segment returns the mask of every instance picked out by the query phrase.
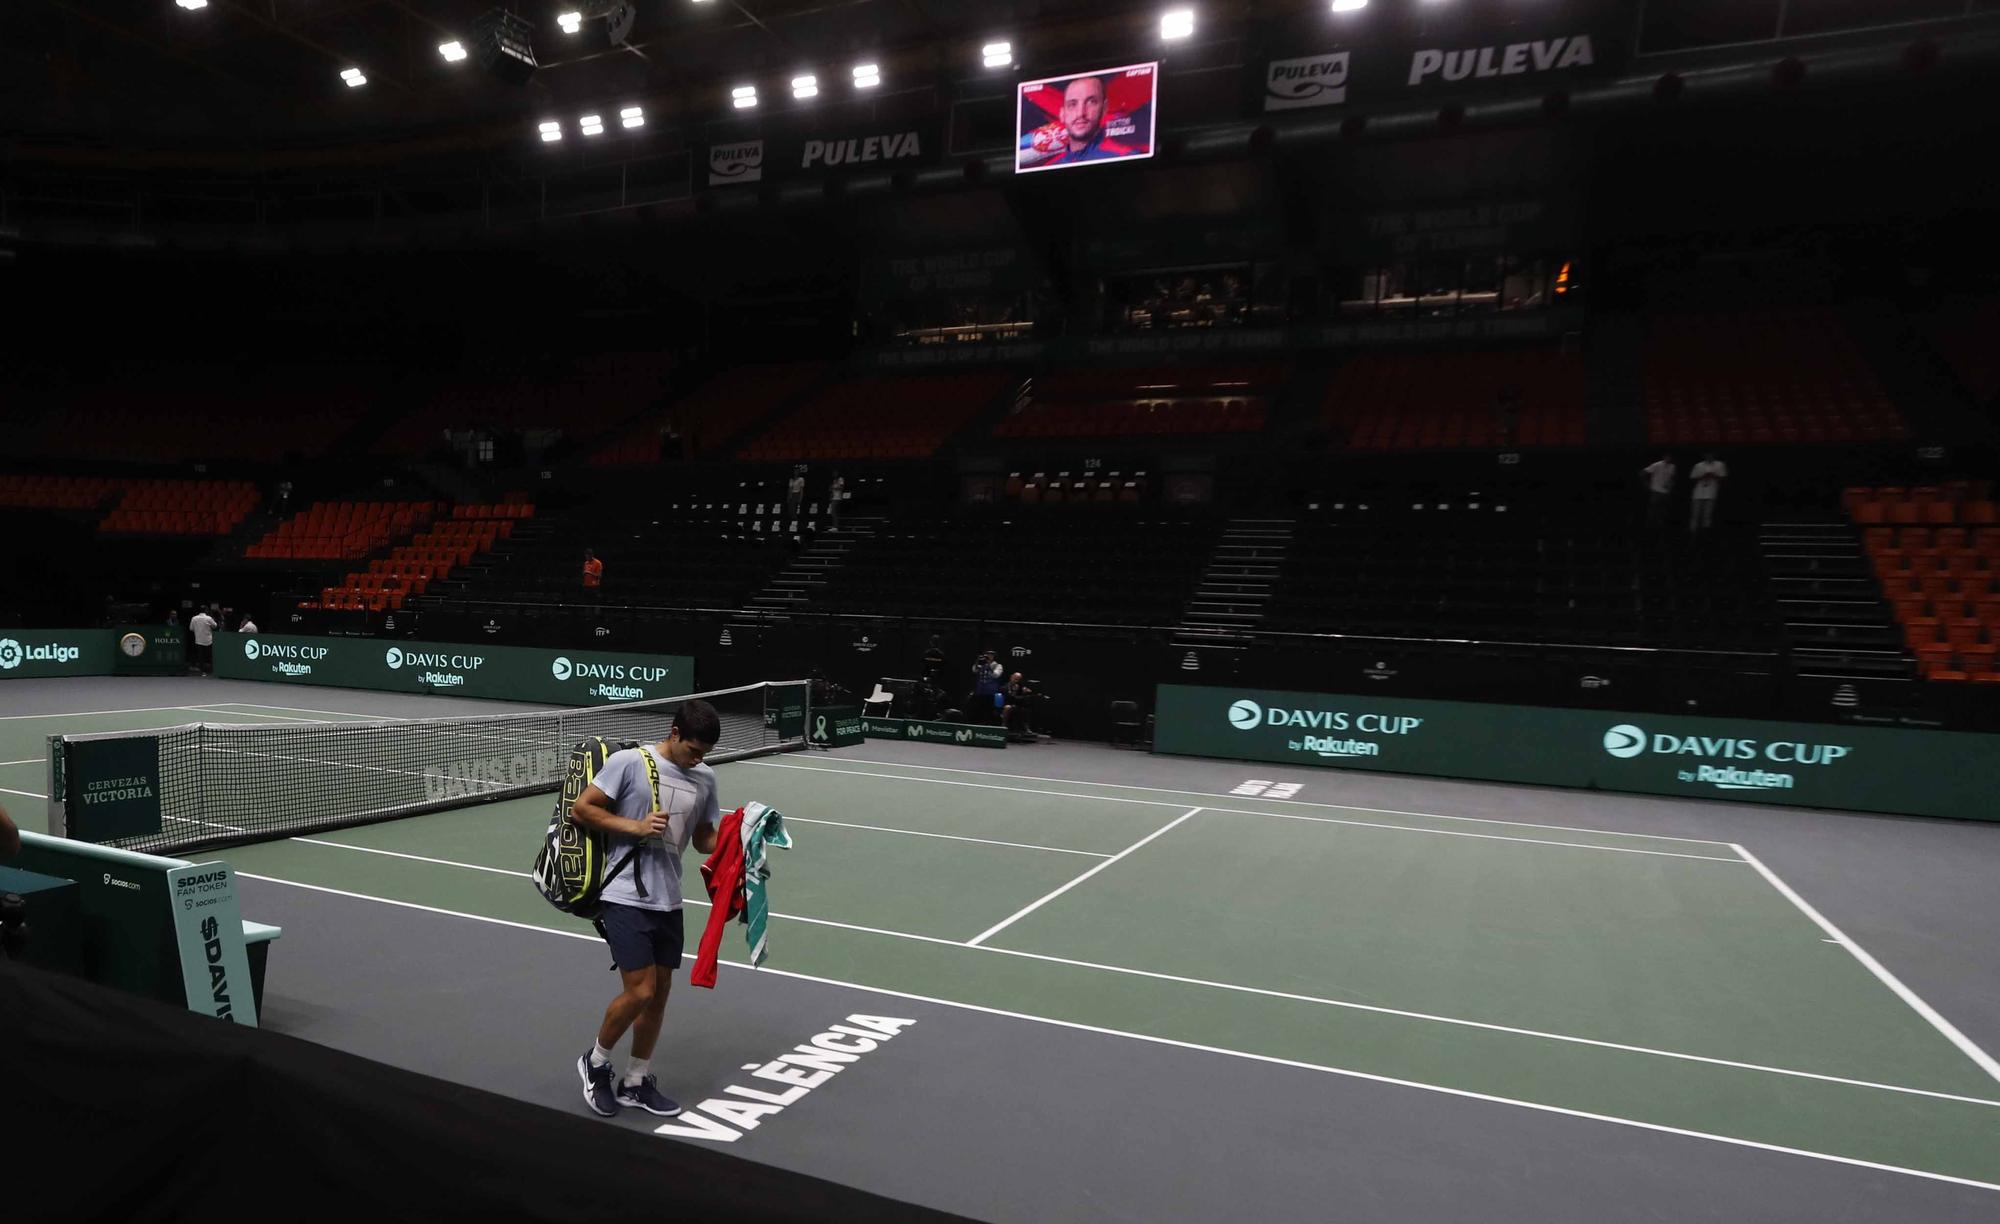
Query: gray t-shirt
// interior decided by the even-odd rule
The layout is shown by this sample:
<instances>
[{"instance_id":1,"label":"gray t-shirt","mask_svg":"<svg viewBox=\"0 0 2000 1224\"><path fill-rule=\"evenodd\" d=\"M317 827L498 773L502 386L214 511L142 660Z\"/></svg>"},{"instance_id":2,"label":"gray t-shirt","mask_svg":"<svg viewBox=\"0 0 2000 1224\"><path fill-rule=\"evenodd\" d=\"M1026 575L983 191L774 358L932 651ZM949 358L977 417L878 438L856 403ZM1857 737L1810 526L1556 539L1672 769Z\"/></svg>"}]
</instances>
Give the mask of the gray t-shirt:
<instances>
[{"instance_id":1,"label":"gray t-shirt","mask_svg":"<svg viewBox=\"0 0 2000 1224\"><path fill-rule=\"evenodd\" d=\"M639 859L619 872L603 889L602 900L636 908L667 911L682 908L681 859L697 826L719 824L720 816L715 773L705 763L685 772L648 748L619 750L607 759L593 783L611 799L614 812L627 819L639 820L657 808L670 814L666 837L638 839L615 835L611 839L610 866L615 867L637 846ZM642 752L653 756L659 768L659 802L649 791L648 773ZM641 897L634 879L635 872L645 885L647 896Z\"/></svg>"}]
</instances>

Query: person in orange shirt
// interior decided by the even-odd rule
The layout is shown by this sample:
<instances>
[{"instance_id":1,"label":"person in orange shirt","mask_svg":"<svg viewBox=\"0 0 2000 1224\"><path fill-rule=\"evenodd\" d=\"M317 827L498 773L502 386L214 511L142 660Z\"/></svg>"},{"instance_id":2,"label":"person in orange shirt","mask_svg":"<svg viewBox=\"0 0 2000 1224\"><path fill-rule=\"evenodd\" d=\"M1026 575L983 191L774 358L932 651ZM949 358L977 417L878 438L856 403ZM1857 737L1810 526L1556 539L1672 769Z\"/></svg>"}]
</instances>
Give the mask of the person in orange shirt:
<instances>
[{"instance_id":1,"label":"person in orange shirt","mask_svg":"<svg viewBox=\"0 0 2000 1224\"><path fill-rule=\"evenodd\" d=\"M582 585L587 597L596 600L600 595L603 572L603 562L595 556L593 550L585 549L582 576Z\"/></svg>"}]
</instances>

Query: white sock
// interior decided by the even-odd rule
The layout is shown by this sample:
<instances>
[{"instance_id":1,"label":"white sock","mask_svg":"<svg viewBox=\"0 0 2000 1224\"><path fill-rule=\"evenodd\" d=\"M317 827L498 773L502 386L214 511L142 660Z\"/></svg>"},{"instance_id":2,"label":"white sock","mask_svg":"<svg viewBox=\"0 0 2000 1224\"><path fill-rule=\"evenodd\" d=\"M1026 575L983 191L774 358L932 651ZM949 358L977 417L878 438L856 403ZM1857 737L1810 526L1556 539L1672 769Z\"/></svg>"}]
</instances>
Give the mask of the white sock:
<instances>
[{"instance_id":1,"label":"white sock","mask_svg":"<svg viewBox=\"0 0 2000 1224\"><path fill-rule=\"evenodd\" d=\"M630 1063L623 1082L629 1086L638 1086L650 1073L650 1059L641 1059L633 1058Z\"/></svg>"},{"instance_id":2,"label":"white sock","mask_svg":"<svg viewBox=\"0 0 2000 1224\"><path fill-rule=\"evenodd\" d=\"M600 1045L594 1043L590 1058L590 1065L595 1066L609 1065L612 1060L609 1052Z\"/></svg>"}]
</instances>

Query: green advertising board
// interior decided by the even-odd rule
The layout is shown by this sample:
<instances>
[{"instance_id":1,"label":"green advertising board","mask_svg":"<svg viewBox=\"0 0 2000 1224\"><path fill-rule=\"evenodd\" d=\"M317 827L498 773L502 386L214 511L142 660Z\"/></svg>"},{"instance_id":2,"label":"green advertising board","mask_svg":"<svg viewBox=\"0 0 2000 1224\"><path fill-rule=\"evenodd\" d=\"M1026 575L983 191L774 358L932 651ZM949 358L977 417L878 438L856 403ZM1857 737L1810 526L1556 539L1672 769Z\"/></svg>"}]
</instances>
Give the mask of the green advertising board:
<instances>
[{"instance_id":1,"label":"green advertising board","mask_svg":"<svg viewBox=\"0 0 2000 1224\"><path fill-rule=\"evenodd\" d=\"M115 670L116 634L110 630L53 630L12 629L0 631L0 679L14 679L109 675Z\"/></svg>"},{"instance_id":2,"label":"green advertising board","mask_svg":"<svg viewBox=\"0 0 2000 1224\"><path fill-rule=\"evenodd\" d=\"M807 729L806 725L808 692L803 686L765 690L764 725L782 738L793 739L805 737Z\"/></svg>"},{"instance_id":3,"label":"green advertising board","mask_svg":"<svg viewBox=\"0 0 2000 1224\"><path fill-rule=\"evenodd\" d=\"M809 743L818 747L834 748L855 746L863 743L866 737L861 708L852 706L834 706L812 711L811 725L807 738Z\"/></svg>"},{"instance_id":4,"label":"green advertising board","mask_svg":"<svg viewBox=\"0 0 2000 1224\"><path fill-rule=\"evenodd\" d=\"M607 704L676 696L693 690L694 660L685 656L573 651L557 649L285 635L217 633L214 643L215 674L221 678L521 701L553 706Z\"/></svg>"},{"instance_id":5,"label":"green advertising board","mask_svg":"<svg viewBox=\"0 0 2000 1224\"><path fill-rule=\"evenodd\" d=\"M866 738L930 742L1003 749L1008 746L1005 730L997 726L975 725L864 716L860 721Z\"/></svg>"},{"instance_id":6,"label":"green advertising board","mask_svg":"<svg viewBox=\"0 0 2000 1224\"><path fill-rule=\"evenodd\" d=\"M225 863L197 864L23 831L21 851L9 865L77 883L84 974L92 980L245 1025L258 1024L253 978L232 867Z\"/></svg>"},{"instance_id":7,"label":"green advertising board","mask_svg":"<svg viewBox=\"0 0 2000 1224\"><path fill-rule=\"evenodd\" d=\"M2000 758L2000 735L1758 721L1163 684L1157 690L1154 750L1160 753L1850 810L1990 820L2000 818L1986 764Z\"/></svg>"},{"instance_id":8,"label":"green advertising board","mask_svg":"<svg viewBox=\"0 0 2000 1224\"><path fill-rule=\"evenodd\" d=\"M86 842L99 843L160 834L162 827L160 761L160 740L156 735L118 738L76 738L68 744L62 775L86 780L74 795L54 788L51 797L63 801L67 836ZM52 758L63 758L62 749L52 745Z\"/></svg>"},{"instance_id":9,"label":"green advertising board","mask_svg":"<svg viewBox=\"0 0 2000 1224\"><path fill-rule=\"evenodd\" d=\"M124 675L174 675L186 671L186 639L179 628L164 625L148 626L119 626L111 631L115 647L113 661L115 674Z\"/></svg>"}]
</instances>

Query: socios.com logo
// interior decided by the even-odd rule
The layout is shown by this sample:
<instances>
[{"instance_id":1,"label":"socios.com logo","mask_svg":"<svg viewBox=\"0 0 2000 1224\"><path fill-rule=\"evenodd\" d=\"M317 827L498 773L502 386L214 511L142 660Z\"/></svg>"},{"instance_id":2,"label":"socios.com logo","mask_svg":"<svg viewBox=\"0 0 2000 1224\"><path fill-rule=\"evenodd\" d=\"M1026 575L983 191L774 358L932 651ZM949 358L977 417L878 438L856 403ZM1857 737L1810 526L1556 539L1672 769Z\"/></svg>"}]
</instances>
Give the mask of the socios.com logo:
<instances>
[{"instance_id":1,"label":"socios.com logo","mask_svg":"<svg viewBox=\"0 0 2000 1224\"><path fill-rule=\"evenodd\" d=\"M573 667L571 661L566 657L556 657L552 663L552 675L558 680L566 680L572 677Z\"/></svg>"},{"instance_id":2,"label":"socios.com logo","mask_svg":"<svg viewBox=\"0 0 2000 1224\"><path fill-rule=\"evenodd\" d=\"M388 667L393 670L400 668L404 660L403 652L398 647L391 647L386 651L385 660Z\"/></svg>"},{"instance_id":3,"label":"socios.com logo","mask_svg":"<svg viewBox=\"0 0 2000 1224\"><path fill-rule=\"evenodd\" d=\"M1607 730L1603 739L1603 745L1607 753L1614 757L1623 759L1635 757L1644 753L1647 747L1647 735L1641 729L1629 724L1621 724Z\"/></svg>"},{"instance_id":4,"label":"socios.com logo","mask_svg":"<svg viewBox=\"0 0 2000 1224\"><path fill-rule=\"evenodd\" d=\"M20 665L24 657L24 652L18 641L11 639L0 640L0 669L11 670Z\"/></svg>"},{"instance_id":5,"label":"socios.com logo","mask_svg":"<svg viewBox=\"0 0 2000 1224\"><path fill-rule=\"evenodd\" d=\"M1239 730L1247 730L1255 728L1262 720L1263 712L1260 706L1255 702L1245 699L1236 701L1229 707L1228 716L1232 725Z\"/></svg>"}]
</instances>

